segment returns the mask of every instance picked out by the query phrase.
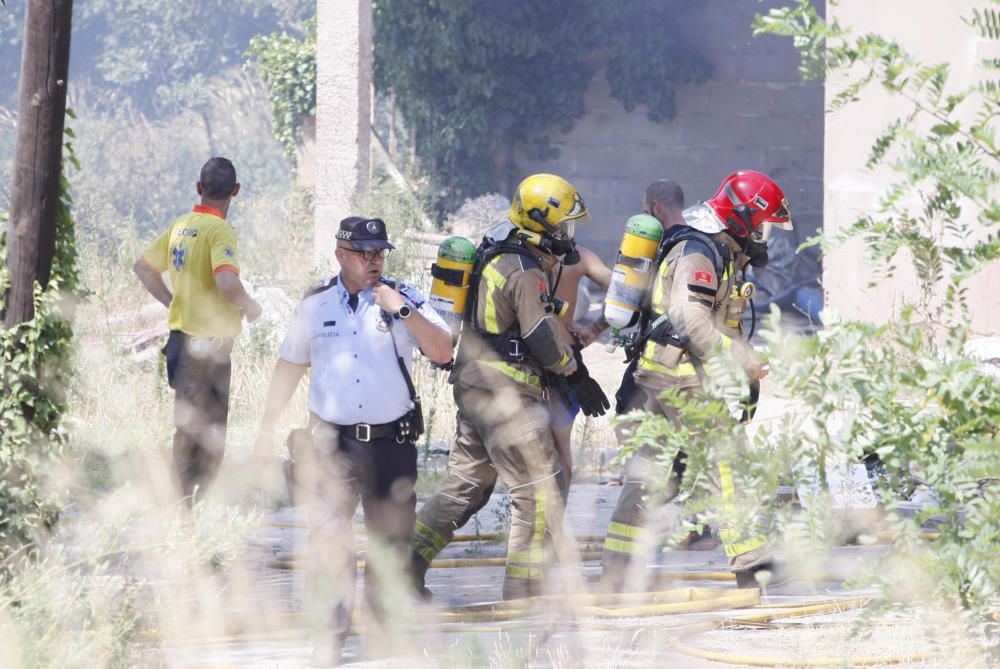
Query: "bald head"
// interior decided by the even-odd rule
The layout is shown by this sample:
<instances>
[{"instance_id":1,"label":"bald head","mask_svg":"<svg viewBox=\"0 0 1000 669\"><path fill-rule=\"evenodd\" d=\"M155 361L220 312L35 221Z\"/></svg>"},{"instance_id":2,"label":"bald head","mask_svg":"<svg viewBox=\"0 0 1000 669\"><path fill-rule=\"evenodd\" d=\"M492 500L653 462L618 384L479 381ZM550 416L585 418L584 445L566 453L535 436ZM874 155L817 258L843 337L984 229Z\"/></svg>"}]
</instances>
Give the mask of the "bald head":
<instances>
[{"instance_id":1,"label":"bald head","mask_svg":"<svg viewBox=\"0 0 1000 669\"><path fill-rule=\"evenodd\" d=\"M644 194L644 210L659 220L665 229L679 223L683 222L682 212L684 208L684 196L683 191L678 183L670 179L660 179L649 185Z\"/></svg>"}]
</instances>

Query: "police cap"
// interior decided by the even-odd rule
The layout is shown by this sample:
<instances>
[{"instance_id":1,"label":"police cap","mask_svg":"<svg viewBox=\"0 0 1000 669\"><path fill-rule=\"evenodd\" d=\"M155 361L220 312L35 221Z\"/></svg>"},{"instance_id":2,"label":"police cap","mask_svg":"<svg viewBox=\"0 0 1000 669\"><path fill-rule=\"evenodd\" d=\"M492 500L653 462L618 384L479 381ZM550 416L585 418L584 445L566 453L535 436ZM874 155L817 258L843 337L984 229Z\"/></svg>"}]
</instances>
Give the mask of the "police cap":
<instances>
[{"instance_id":1,"label":"police cap","mask_svg":"<svg viewBox=\"0 0 1000 669\"><path fill-rule=\"evenodd\" d=\"M340 227L336 235L337 239L350 242L353 248L363 251L381 249L395 249L393 245L388 242L385 222L379 218L368 218L353 216L343 219L340 223Z\"/></svg>"}]
</instances>

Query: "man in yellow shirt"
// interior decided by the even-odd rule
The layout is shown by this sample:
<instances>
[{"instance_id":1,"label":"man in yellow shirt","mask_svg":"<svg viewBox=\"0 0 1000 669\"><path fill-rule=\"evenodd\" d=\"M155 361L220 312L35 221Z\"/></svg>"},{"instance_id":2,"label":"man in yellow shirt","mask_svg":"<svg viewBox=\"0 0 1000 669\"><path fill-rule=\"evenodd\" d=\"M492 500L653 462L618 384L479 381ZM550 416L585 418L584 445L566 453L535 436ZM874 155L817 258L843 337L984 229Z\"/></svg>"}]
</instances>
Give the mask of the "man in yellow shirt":
<instances>
[{"instance_id":1,"label":"man in yellow shirt","mask_svg":"<svg viewBox=\"0 0 1000 669\"><path fill-rule=\"evenodd\" d=\"M240 279L235 231L226 219L231 200L240 190L233 162L221 157L213 157L202 167L196 189L202 201L191 212L178 218L137 259L133 269L146 290L168 309L169 337L165 349L169 385L175 390L173 457L177 481L183 495L191 501L196 491L210 484L217 474L224 454L231 373L230 355L235 337L240 334L242 317L252 322L261 315L261 306L247 294ZM163 272L169 272L171 289L163 280Z\"/></svg>"}]
</instances>

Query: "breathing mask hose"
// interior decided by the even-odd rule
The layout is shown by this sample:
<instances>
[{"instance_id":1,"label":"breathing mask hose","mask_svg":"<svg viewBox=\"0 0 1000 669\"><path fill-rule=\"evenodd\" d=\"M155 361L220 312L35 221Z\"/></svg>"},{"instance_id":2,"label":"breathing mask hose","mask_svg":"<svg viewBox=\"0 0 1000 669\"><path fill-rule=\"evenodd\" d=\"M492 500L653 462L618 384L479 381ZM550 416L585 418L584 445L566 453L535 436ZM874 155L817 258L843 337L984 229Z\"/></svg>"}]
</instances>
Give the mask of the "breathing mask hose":
<instances>
[{"instance_id":1,"label":"breathing mask hose","mask_svg":"<svg viewBox=\"0 0 1000 669\"><path fill-rule=\"evenodd\" d=\"M752 421L756 411L760 393L760 382L754 378L749 381L749 396L748 401L743 410L740 421L741 423L746 424ZM748 343L752 338L755 331L757 321L755 307L752 297L748 299L751 313L751 328L747 338Z\"/></svg>"}]
</instances>

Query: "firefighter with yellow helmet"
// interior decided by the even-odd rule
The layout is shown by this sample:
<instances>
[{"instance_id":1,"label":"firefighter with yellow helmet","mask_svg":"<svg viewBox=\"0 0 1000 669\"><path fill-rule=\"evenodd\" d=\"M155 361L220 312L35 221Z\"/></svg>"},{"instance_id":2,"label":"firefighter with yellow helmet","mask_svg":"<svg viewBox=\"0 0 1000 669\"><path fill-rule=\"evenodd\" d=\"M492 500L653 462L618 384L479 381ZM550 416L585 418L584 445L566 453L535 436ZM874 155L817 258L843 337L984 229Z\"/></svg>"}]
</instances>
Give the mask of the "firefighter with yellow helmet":
<instances>
[{"instance_id":1,"label":"firefighter with yellow helmet","mask_svg":"<svg viewBox=\"0 0 1000 669\"><path fill-rule=\"evenodd\" d=\"M554 547L563 546L562 523L565 502L558 483L561 471L551 432L546 397L548 393L575 389L585 413L601 416L609 407L608 400L586 369L570 335L557 317L561 307L554 295L559 263L575 261L574 226L591 221L583 200L571 184L556 175L538 174L526 178L518 187L506 219L488 234L478 249L465 312L465 321L450 379L458 408L456 438L450 453L448 476L419 512L412 547L412 564L418 589L425 592L423 581L430 562L450 541L456 531L487 503L499 475L513 500L503 597L508 599L540 593Z\"/></svg>"},{"instance_id":2,"label":"firefighter with yellow helmet","mask_svg":"<svg viewBox=\"0 0 1000 669\"><path fill-rule=\"evenodd\" d=\"M751 383L751 403L756 403L753 390L767 373L766 363L742 335L741 317L754 288L742 278L747 266L762 267L767 264L767 239L772 228L793 229L785 196L775 182L760 172L744 170L726 177L713 197L683 211L684 224L673 226L664 235L657 259L658 267L640 319L640 334L631 352L638 364L633 376L637 386L623 412L644 411L662 415L673 421L684 419L658 396L665 388L691 389L701 387L705 363L711 355L728 355L744 369ZM650 499L646 483L658 477L657 453L647 445L636 452L625 465L625 482L608 529L602 557L602 588L607 591L642 589L645 585L645 558L650 546L652 517L677 496L685 465L685 453L676 455L666 489ZM741 536L735 528L723 527L719 533L739 587L756 587L755 573L773 569L773 561L761 536ZM726 505L734 506L735 490L731 469L721 461L712 479ZM620 441L627 436L635 421L624 420L615 428ZM752 416L752 407L744 414L744 423Z\"/></svg>"}]
</instances>

